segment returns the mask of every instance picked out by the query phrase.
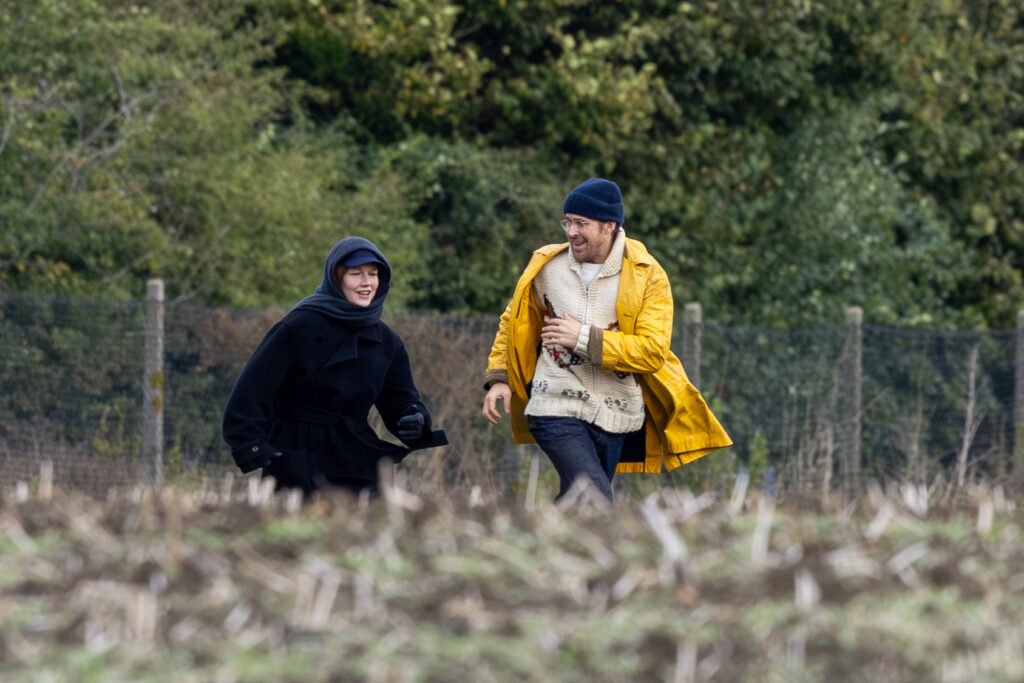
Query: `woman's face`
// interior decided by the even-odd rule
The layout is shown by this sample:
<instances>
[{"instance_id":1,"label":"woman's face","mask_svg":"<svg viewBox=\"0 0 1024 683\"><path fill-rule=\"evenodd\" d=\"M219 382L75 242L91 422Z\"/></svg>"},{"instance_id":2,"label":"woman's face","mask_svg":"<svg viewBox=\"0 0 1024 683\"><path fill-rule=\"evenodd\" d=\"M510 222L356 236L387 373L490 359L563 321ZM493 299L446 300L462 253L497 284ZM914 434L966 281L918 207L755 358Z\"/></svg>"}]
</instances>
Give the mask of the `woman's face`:
<instances>
[{"instance_id":1,"label":"woman's face","mask_svg":"<svg viewBox=\"0 0 1024 683\"><path fill-rule=\"evenodd\" d=\"M364 307L369 306L373 300L379 285L378 270L378 265L373 263L351 267L340 265L336 268L336 279L345 297L349 302Z\"/></svg>"}]
</instances>

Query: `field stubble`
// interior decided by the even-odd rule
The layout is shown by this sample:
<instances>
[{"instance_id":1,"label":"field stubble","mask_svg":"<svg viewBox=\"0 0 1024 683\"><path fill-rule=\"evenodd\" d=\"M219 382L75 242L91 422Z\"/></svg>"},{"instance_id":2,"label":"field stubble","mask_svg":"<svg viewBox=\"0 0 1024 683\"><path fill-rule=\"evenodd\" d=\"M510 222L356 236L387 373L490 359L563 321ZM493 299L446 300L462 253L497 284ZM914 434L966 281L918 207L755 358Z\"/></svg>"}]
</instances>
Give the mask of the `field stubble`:
<instances>
[{"instance_id":1,"label":"field stubble","mask_svg":"<svg viewBox=\"0 0 1024 683\"><path fill-rule=\"evenodd\" d=\"M104 501L42 485L5 491L0 506L0 675L4 680L487 681L1018 681L1024 679L1024 546L1019 509L998 490L980 489L941 509L929 508L926 490L873 488L855 504L830 510L778 505L770 498L738 489L728 500L669 488L607 509L584 488L560 506L491 500L479 492L436 499L410 492L400 478L387 481L379 498L324 495L308 501L277 493L255 479L205 481L194 487L112 489Z\"/></svg>"}]
</instances>

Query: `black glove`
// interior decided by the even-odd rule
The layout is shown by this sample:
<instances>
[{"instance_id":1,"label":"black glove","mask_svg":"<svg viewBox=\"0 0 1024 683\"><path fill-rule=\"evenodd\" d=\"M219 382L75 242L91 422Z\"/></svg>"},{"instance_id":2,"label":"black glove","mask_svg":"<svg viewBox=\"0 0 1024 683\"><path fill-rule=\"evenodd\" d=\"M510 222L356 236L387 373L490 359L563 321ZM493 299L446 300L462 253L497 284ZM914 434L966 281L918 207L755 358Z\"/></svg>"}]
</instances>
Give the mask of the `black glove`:
<instances>
[{"instance_id":1,"label":"black glove","mask_svg":"<svg viewBox=\"0 0 1024 683\"><path fill-rule=\"evenodd\" d=\"M272 446L264 442L263 444L255 445L244 451L252 455L239 465L242 472L247 473L265 467L270 464L273 458L281 457L282 453Z\"/></svg>"},{"instance_id":2,"label":"black glove","mask_svg":"<svg viewBox=\"0 0 1024 683\"><path fill-rule=\"evenodd\" d=\"M396 427L396 434L403 442L414 442L419 439L424 430L425 420L424 416L421 412L417 411L399 418Z\"/></svg>"}]
</instances>

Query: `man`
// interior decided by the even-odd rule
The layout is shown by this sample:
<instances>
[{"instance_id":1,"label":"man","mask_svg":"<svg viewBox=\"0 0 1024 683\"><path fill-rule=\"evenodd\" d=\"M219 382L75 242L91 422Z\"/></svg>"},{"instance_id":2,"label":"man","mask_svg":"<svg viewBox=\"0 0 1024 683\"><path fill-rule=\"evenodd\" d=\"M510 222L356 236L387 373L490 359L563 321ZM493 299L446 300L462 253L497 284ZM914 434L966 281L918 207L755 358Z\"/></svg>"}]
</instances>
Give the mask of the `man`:
<instances>
[{"instance_id":1,"label":"man","mask_svg":"<svg viewBox=\"0 0 1024 683\"><path fill-rule=\"evenodd\" d=\"M534 252L501 319L485 372L483 414L494 425L502 418L498 403L511 415L513 439L519 443L536 442L547 455L560 476L560 499L579 476L585 477L611 502L611 480L616 472L659 472L682 465L732 443L670 349L673 303L667 275L641 242L624 236L624 209L619 187L612 181L593 177L574 188L564 200L562 224L568 243L547 245Z\"/></svg>"}]
</instances>

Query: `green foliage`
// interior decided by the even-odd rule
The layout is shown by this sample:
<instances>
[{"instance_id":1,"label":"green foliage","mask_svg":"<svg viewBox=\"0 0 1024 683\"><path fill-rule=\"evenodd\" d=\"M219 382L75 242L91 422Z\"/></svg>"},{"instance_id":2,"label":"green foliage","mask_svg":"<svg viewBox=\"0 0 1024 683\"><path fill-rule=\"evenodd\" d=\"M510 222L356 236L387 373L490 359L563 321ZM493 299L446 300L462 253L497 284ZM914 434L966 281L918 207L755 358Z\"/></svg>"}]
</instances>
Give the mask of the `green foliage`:
<instances>
[{"instance_id":1,"label":"green foliage","mask_svg":"<svg viewBox=\"0 0 1024 683\"><path fill-rule=\"evenodd\" d=\"M13 74L4 80L7 129L3 177L1 278L10 287L60 293L138 296L142 276L159 275L168 279L170 297L247 305L297 294L300 284L286 274L296 270L310 271L325 249L312 237L323 236L328 248L337 235L329 184L336 181L337 157L306 157L304 151L318 142L296 120L285 130L279 123L291 110L291 97L281 72L256 66L268 56L263 33L237 25L237 17L211 3L195 14L177 5L124 9L117 3L52 3L13 10L7 23L17 46L0 72Z\"/></svg>"},{"instance_id":2,"label":"green foliage","mask_svg":"<svg viewBox=\"0 0 1024 683\"><path fill-rule=\"evenodd\" d=\"M1010 326L1024 299L1024 194L1021 165L1024 19L1012 0L886 3L876 0L770 3L648 0L633 3L407 0L378 4L348 0L272 0L242 5L214 0L124 5L111 0L20 2L0 1L0 90L0 286L26 291L122 298L139 297L145 277L163 276L172 299L233 306L289 305L320 282L323 255L338 238L357 233L378 241L395 266L394 308L496 315L531 248L562 238L552 227L566 190L592 174L613 177L625 190L628 232L645 240L669 272L677 300L700 300L718 323L801 327L839 323L846 305L862 305L870 321L909 326Z\"/></svg>"},{"instance_id":3,"label":"green foliage","mask_svg":"<svg viewBox=\"0 0 1024 683\"><path fill-rule=\"evenodd\" d=\"M560 228L548 209L562 200L553 181L534 171L535 154L497 151L482 152L467 143L453 144L419 138L392 150L391 164L405 176L412 217L420 227L420 238L409 244L419 251L410 255L415 268L407 296L411 308L463 313L502 310L507 302L510 290L533 249L542 244L563 239ZM408 240L408 236L398 235L399 240Z\"/></svg>"},{"instance_id":4,"label":"green foliage","mask_svg":"<svg viewBox=\"0 0 1024 683\"><path fill-rule=\"evenodd\" d=\"M747 460L747 465L750 476L750 486L757 487L764 483L766 471L770 464L769 458L770 448L766 438L761 432L755 432L751 439L751 443Z\"/></svg>"},{"instance_id":5,"label":"green foliage","mask_svg":"<svg viewBox=\"0 0 1024 683\"><path fill-rule=\"evenodd\" d=\"M86 445L90 452L101 457L107 457L138 449L138 379L141 375L141 347L125 343L127 329L139 326L138 308L111 307L96 302L38 297L6 298L0 309L0 345L5 351L0 358L0 434L12 437L16 435L37 443L45 441L62 446Z\"/></svg>"},{"instance_id":6,"label":"green foliage","mask_svg":"<svg viewBox=\"0 0 1024 683\"><path fill-rule=\"evenodd\" d=\"M901 185L895 174L870 151L878 122L873 101L867 100L859 110L846 110L824 121L807 120L800 131L784 139L785 159L774 164L775 190L757 208L757 228L717 250L712 258L748 263L747 267L714 280L709 302L724 299L755 309L763 321L774 326L814 327L822 322L840 323L843 311L838 302L863 306L870 322L930 327L945 324L976 325L983 322L978 310L944 311L945 302L954 294L959 278L982 266L979 258L964 250L943 227L931 198L919 197Z\"/></svg>"},{"instance_id":7,"label":"green foliage","mask_svg":"<svg viewBox=\"0 0 1024 683\"><path fill-rule=\"evenodd\" d=\"M289 25L275 53L275 63L284 66L293 77L320 87L325 96L310 104L319 118L351 117L368 140L389 144L415 133L447 134L473 120L472 100L465 95L479 90L481 74L491 66L487 59L481 59L472 42L459 42L453 30L461 10L456 4L431 0L403 0L393 3L333 2L308 2L304 0L286 0L276 3L274 11L288 17Z\"/></svg>"},{"instance_id":8,"label":"green foliage","mask_svg":"<svg viewBox=\"0 0 1024 683\"><path fill-rule=\"evenodd\" d=\"M880 118L887 126L880 144L909 187L933 199L947 219L950 236L981 261L978 268L965 274L948 303L956 308L977 304L987 321L1010 325L1021 302L1021 258L1024 254L1024 186L1018 181L1024 174L1024 120L1020 117L1024 101L1024 57L1019 48L1024 36L1024 14L1019 4L1006 1L981 4L952 2L934 3L917 0L901 5L879 3L879 14L884 28L864 42L864 48L877 56L891 82Z\"/></svg>"}]
</instances>

